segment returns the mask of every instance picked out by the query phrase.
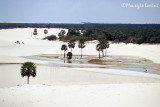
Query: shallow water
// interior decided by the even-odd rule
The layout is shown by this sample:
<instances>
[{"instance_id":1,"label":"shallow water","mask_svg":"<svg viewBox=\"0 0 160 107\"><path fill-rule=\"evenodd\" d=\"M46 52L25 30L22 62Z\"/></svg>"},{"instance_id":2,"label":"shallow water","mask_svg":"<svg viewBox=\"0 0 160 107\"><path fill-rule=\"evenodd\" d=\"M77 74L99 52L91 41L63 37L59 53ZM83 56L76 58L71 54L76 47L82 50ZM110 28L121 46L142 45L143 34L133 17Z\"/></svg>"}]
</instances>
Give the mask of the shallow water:
<instances>
[{"instance_id":1,"label":"shallow water","mask_svg":"<svg viewBox=\"0 0 160 107\"><path fill-rule=\"evenodd\" d=\"M133 61L146 61L144 59L136 58L132 58L124 57L120 59L125 59Z\"/></svg>"},{"instance_id":2,"label":"shallow water","mask_svg":"<svg viewBox=\"0 0 160 107\"><path fill-rule=\"evenodd\" d=\"M149 69L146 67L147 68L143 67L142 68L140 67L84 67L80 66L82 67L74 66L67 66L69 67L64 66L60 66L48 65L41 65L39 66L53 67L60 67L73 68L97 68L110 69L118 69L123 70L134 71L141 72L145 72L145 70L150 71L155 71L151 69Z\"/></svg>"},{"instance_id":3,"label":"shallow water","mask_svg":"<svg viewBox=\"0 0 160 107\"><path fill-rule=\"evenodd\" d=\"M138 68L134 67L136 68L126 67L127 68L123 67L124 68L118 67L108 67L111 69L118 69L131 71L144 72L147 70L148 71L153 71L155 70L144 68Z\"/></svg>"},{"instance_id":4,"label":"shallow water","mask_svg":"<svg viewBox=\"0 0 160 107\"><path fill-rule=\"evenodd\" d=\"M107 69L109 68L112 69L118 69L131 71L144 72L147 70L148 71L155 71L153 70L148 68L148 66L135 66L125 65L121 64L123 65L119 65L119 67L113 67L116 65L112 65L105 67L102 68ZM77 61L67 62L69 61L58 59L52 58L48 58L36 56L26 56L28 57L24 57L28 59L38 60L51 62L54 61L52 62L65 63L80 64L85 64L96 65L91 63L90 63L86 61L85 62ZM137 62L141 61L145 61L144 59L138 58L121 57L120 57L116 57L120 59L125 59L133 61L139 61ZM78 67L70 66L72 67L67 67L70 68L101 68L99 67ZM51 65L45 65L43 66L50 67L57 67L57 66ZM78 58L81 56L74 56L72 57ZM65 67L63 66L58 66L59 67Z\"/></svg>"},{"instance_id":5,"label":"shallow water","mask_svg":"<svg viewBox=\"0 0 160 107\"><path fill-rule=\"evenodd\" d=\"M77 61L70 61L64 60L53 58L48 58L35 56L26 56L28 57L23 57L27 59L38 60L52 62L65 63L79 64L91 64L89 63L86 61L87 62ZM79 58L81 56L72 56L75 57Z\"/></svg>"},{"instance_id":6,"label":"shallow water","mask_svg":"<svg viewBox=\"0 0 160 107\"><path fill-rule=\"evenodd\" d=\"M90 77L92 77L92 72L75 72L74 70L66 71L65 68L101 68L103 67L83 67L73 66L68 67L51 65L37 65L37 74L36 78L30 77L30 84L45 84L49 85L62 84L78 84L89 83L90 79L92 84L94 80L95 84L97 81L94 77L94 79ZM20 70L21 66L20 64L0 64L0 87L9 87L18 85L22 85L27 83L27 79L26 77L22 78L20 74ZM133 71L141 72L145 72L146 68L149 71L153 71L151 68L150 70L148 66L136 66L122 65L118 67L118 66L109 65L109 66L104 67L102 68L104 69L117 69ZM52 62L57 62L64 63L64 60L52 58L46 58L34 56L30 56L25 58L29 59L45 61ZM73 61L72 64L89 64L88 62ZM102 79L101 83L103 83L104 79L100 77L97 79ZM92 65L94 65L95 64L90 64ZM139 59L138 61L140 61ZM64 69L61 69L62 68Z\"/></svg>"}]
</instances>

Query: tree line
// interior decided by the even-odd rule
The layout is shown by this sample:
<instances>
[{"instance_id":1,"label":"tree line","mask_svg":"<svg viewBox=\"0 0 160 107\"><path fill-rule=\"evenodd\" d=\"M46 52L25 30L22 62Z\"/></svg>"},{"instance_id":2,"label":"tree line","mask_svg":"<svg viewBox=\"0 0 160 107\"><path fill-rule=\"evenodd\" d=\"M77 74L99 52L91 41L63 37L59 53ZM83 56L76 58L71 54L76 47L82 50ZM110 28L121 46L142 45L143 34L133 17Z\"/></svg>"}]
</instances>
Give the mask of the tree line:
<instances>
[{"instance_id":1,"label":"tree line","mask_svg":"<svg viewBox=\"0 0 160 107\"><path fill-rule=\"evenodd\" d=\"M86 41L94 40L98 40L98 39L103 37L107 39L109 41L117 42L132 43L136 43L140 44L145 43L160 43L160 27L152 26L154 27L95 27L97 26L93 27L77 28L69 28L68 32L66 36L60 35L60 40L64 41L68 41L72 39L73 40L79 40L82 35Z\"/></svg>"}]
</instances>

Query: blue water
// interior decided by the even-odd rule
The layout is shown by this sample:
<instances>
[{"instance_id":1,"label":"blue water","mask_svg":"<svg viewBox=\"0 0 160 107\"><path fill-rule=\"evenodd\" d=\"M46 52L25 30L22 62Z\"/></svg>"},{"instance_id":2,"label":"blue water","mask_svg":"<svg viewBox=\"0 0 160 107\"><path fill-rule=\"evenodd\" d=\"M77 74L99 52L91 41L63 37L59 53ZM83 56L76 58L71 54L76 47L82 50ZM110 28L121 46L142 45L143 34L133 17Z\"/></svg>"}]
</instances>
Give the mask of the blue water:
<instances>
[{"instance_id":1,"label":"blue water","mask_svg":"<svg viewBox=\"0 0 160 107\"><path fill-rule=\"evenodd\" d=\"M28 56L23 58L35 60L47 61L51 62L54 61L52 62L66 63L79 64L91 64L89 63L86 61L87 62L76 61L72 61L68 62L67 60L64 60L52 58L48 58L35 56ZM81 56L72 56L75 57L79 58Z\"/></svg>"},{"instance_id":2,"label":"blue water","mask_svg":"<svg viewBox=\"0 0 160 107\"><path fill-rule=\"evenodd\" d=\"M144 59L136 58L129 58L125 57L120 59L125 59L133 61L146 61Z\"/></svg>"},{"instance_id":3,"label":"blue water","mask_svg":"<svg viewBox=\"0 0 160 107\"><path fill-rule=\"evenodd\" d=\"M122 67L85 67L71 66L62 66L48 65L38 65L40 66L53 67L60 67L73 68L95 68L108 69L116 69L125 70L132 71L141 72L145 72L146 70L149 71L154 71L154 70L146 68L139 68L141 67L137 68L130 67L126 67L120 68Z\"/></svg>"},{"instance_id":4,"label":"blue water","mask_svg":"<svg viewBox=\"0 0 160 107\"><path fill-rule=\"evenodd\" d=\"M135 67L137 68L129 67L125 67L127 68L123 67L124 68L119 67L108 67L111 69L116 69L127 70L131 71L144 72L147 70L148 71L154 71L154 70L146 68L139 68Z\"/></svg>"},{"instance_id":5,"label":"blue water","mask_svg":"<svg viewBox=\"0 0 160 107\"><path fill-rule=\"evenodd\" d=\"M24 58L35 60L47 61L52 62L52 61L54 62L65 63L80 64L92 64L90 63L86 61L87 62L75 61L69 62L66 60L57 59L53 58L49 58L34 56L28 56ZM102 68L104 69L116 69L127 70L131 71L144 72L147 70L148 71L155 71L151 69L148 69L148 66L136 66L132 65L134 66L124 65L119 65L122 67L108 67L108 66ZM144 61L144 59L134 58L126 58L124 57L123 59L131 60L136 61ZM66 67L68 68L101 68L103 67L83 67L71 66ZM67 66L61 66L47 65L40 65L40 66L55 67L65 67ZM76 57L78 58L81 56L74 56L76 59ZM110 65L113 66L115 65ZM94 65L93 63L92 65Z\"/></svg>"}]
</instances>

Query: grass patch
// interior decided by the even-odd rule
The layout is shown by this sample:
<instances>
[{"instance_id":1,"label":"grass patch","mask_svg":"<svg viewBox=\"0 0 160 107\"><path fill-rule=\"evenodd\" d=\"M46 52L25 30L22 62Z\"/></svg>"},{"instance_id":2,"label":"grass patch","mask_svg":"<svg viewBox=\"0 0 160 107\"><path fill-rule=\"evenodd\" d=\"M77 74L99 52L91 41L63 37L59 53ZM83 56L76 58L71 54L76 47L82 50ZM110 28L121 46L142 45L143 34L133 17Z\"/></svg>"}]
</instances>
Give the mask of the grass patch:
<instances>
[{"instance_id":1,"label":"grass patch","mask_svg":"<svg viewBox=\"0 0 160 107\"><path fill-rule=\"evenodd\" d=\"M92 59L87 62L92 63L103 63L107 61L104 60L96 59Z\"/></svg>"},{"instance_id":2,"label":"grass patch","mask_svg":"<svg viewBox=\"0 0 160 107\"><path fill-rule=\"evenodd\" d=\"M88 61L89 63L98 64L104 65L109 64L118 63L123 61L115 60L108 60L96 59L92 59Z\"/></svg>"},{"instance_id":3,"label":"grass patch","mask_svg":"<svg viewBox=\"0 0 160 107\"><path fill-rule=\"evenodd\" d=\"M41 56L39 57L51 58L59 58L59 56Z\"/></svg>"}]
</instances>

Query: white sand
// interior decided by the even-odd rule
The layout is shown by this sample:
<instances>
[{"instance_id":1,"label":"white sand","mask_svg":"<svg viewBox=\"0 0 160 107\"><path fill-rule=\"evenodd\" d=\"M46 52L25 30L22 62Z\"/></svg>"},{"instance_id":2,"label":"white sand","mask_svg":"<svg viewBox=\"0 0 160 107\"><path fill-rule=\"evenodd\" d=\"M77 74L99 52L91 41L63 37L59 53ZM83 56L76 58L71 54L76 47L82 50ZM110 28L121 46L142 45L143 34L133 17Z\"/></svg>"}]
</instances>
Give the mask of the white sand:
<instances>
[{"instance_id":1,"label":"white sand","mask_svg":"<svg viewBox=\"0 0 160 107\"><path fill-rule=\"evenodd\" d=\"M28 107L28 106L33 107L41 106L42 107L46 106L63 107L98 107L96 106L105 107L107 106L112 107L159 107L160 103L159 101L160 97L160 77L155 74L149 74L133 72L122 70L116 70L112 69L108 70L98 69L70 69L58 68L59 71L63 71L64 76L68 77L68 81L79 79L81 81L87 82L91 79L92 80L88 83L92 85L73 85L69 86L63 85L60 86L56 85L52 86L40 85L25 85L17 87L5 88L0 88L0 106L4 107L8 107L12 106L21 107L21 106ZM20 56L25 56L41 54L63 54L60 48L63 43L58 41L54 41L40 40L46 36L43 33L44 29L38 29L38 34L36 37L32 36L31 38L31 33L34 30L30 28L26 28L24 29L16 29L0 30L0 63L7 62L23 62L27 60L19 57ZM160 64L160 45L149 45L125 44L121 43L119 44L111 44L107 54L112 55L120 55L135 56L145 58L153 61ZM88 55L99 55L95 48L96 44L95 45L94 41L86 44L86 48L83 49L83 54ZM61 29L49 29L49 35L53 34L57 35ZM77 46L73 50L73 54L79 54L81 50ZM73 76L68 76L67 73L65 74L65 71L72 71L74 72L69 74ZM23 44L18 44L14 43L18 40L25 43ZM61 82L64 82L61 76ZM79 70L83 70L80 73ZM103 83L103 85L98 85ZM96 76L99 75L99 77Z\"/></svg>"},{"instance_id":2,"label":"white sand","mask_svg":"<svg viewBox=\"0 0 160 107\"><path fill-rule=\"evenodd\" d=\"M63 54L63 51L61 51L61 45L64 44L68 44L66 43L65 43L57 41L52 41L42 40L40 39L45 37L45 34L43 33L44 29L38 29L38 35L35 37L39 39L34 39L33 34L31 38L31 32L33 32L33 28L26 28L24 29L14 29L4 30L0 30L0 55L13 56L24 56L40 54ZM150 45L144 44L146 45L131 44L127 44L121 43L119 44L111 44L109 49L108 50L108 54L111 55L123 55L136 56L148 59L153 61L157 63L160 63L160 54L159 56L160 50L160 45ZM95 48L96 46L96 41L94 41L92 42L86 43L86 46L83 50L83 54L86 55L98 55L98 53ZM48 29L49 34L46 35L50 35L52 34L57 35L60 30L62 29L54 28L52 29ZM79 50L77 43L75 47L73 50L73 54L80 54L80 48ZM25 43L23 44L16 44L14 43L18 40ZM68 31L65 28L66 32ZM70 49L66 50L69 51L70 51Z\"/></svg>"},{"instance_id":3,"label":"white sand","mask_svg":"<svg viewBox=\"0 0 160 107\"><path fill-rule=\"evenodd\" d=\"M38 35L36 35L36 37L32 35L32 38L31 35L31 31L32 33L34 29L32 28L27 28L23 29L14 29L4 30L0 30L0 55L13 56L25 56L32 55L41 54L48 50L49 49L51 49L57 46L55 45L60 42L54 41L56 42L44 40L40 40L45 37L44 31L44 27L43 29L41 28L37 29ZM51 35L53 34L57 36L58 38L58 34L62 29L54 28L55 29L48 29L48 34L46 35ZM22 43L21 44L17 44L14 42L19 41ZM67 30L65 29L62 30L66 30L67 33ZM24 44L22 44L23 41Z\"/></svg>"},{"instance_id":4,"label":"white sand","mask_svg":"<svg viewBox=\"0 0 160 107\"><path fill-rule=\"evenodd\" d=\"M9 88L1 89L0 90L1 97L0 98L0 106L3 107L56 107L107 107L159 107L160 103L159 101L160 97L160 84L154 83L149 83L151 84L145 83L141 83L137 84L115 84L93 85L83 85L61 86L57 86L35 85L26 85Z\"/></svg>"},{"instance_id":5,"label":"white sand","mask_svg":"<svg viewBox=\"0 0 160 107\"><path fill-rule=\"evenodd\" d=\"M160 76L158 75L151 74L138 72L128 71L112 69L81 69L83 68L75 69L59 67L51 67L41 66L37 66L37 77L35 78L30 77L30 83L33 84L37 84L56 85L78 85L101 84L111 84L138 83L159 83L160 81ZM1 65L0 68L0 74L1 72L0 79L0 88L8 87L12 87L18 85L26 84L27 77L22 78L19 71L20 67L20 65Z\"/></svg>"}]
</instances>

